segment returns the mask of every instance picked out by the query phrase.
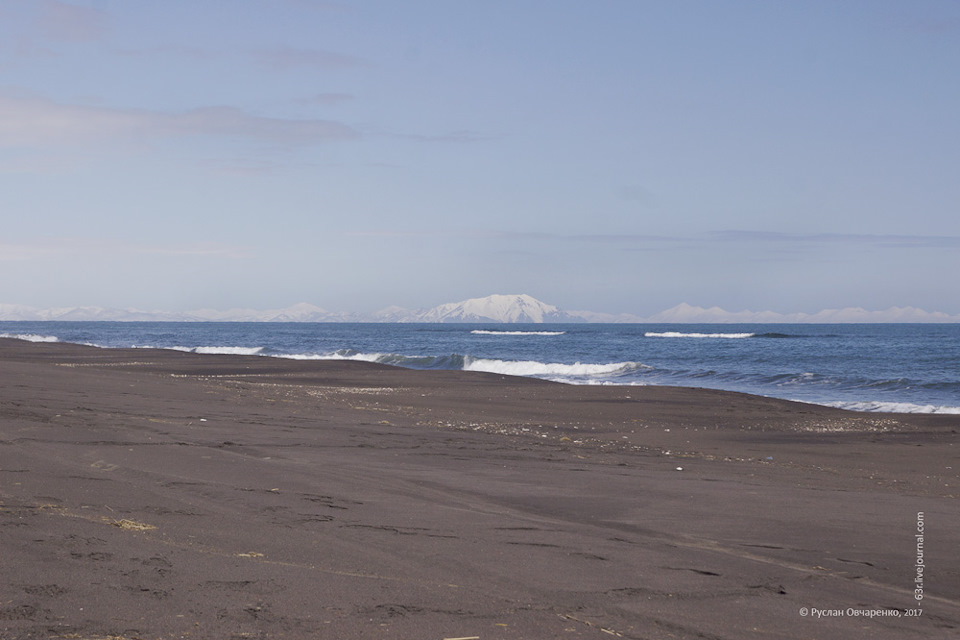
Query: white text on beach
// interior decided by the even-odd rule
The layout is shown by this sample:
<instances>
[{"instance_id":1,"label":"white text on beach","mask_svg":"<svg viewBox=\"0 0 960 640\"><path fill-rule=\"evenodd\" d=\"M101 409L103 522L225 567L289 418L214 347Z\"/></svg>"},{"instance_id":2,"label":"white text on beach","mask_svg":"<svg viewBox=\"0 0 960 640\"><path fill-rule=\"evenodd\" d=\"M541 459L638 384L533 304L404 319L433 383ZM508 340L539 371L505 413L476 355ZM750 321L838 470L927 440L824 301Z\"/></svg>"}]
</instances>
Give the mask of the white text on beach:
<instances>
[{"instance_id":1,"label":"white text on beach","mask_svg":"<svg viewBox=\"0 0 960 640\"><path fill-rule=\"evenodd\" d=\"M804 608L799 611L802 616L809 616L814 618L839 617L864 617L868 618L879 617L919 617L922 613L922 609L908 609L904 610L896 609L859 609L850 607L846 609L820 609L812 607L810 609Z\"/></svg>"}]
</instances>

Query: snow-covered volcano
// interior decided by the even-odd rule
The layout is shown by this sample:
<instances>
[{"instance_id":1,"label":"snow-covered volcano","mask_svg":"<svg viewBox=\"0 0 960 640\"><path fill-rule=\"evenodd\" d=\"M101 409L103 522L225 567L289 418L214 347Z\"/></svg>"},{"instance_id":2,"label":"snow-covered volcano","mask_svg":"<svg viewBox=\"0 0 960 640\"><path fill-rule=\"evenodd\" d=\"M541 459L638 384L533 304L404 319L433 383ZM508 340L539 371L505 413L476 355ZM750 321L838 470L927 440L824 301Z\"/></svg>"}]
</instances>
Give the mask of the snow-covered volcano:
<instances>
[{"instance_id":1,"label":"snow-covered volcano","mask_svg":"<svg viewBox=\"0 0 960 640\"><path fill-rule=\"evenodd\" d=\"M487 297L470 299L459 302L443 304L418 314L416 318L417 322L462 322L533 323L556 322L581 322L582 319L571 315L555 306L544 303L526 294L510 295L496 294Z\"/></svg>"}]
</instances>

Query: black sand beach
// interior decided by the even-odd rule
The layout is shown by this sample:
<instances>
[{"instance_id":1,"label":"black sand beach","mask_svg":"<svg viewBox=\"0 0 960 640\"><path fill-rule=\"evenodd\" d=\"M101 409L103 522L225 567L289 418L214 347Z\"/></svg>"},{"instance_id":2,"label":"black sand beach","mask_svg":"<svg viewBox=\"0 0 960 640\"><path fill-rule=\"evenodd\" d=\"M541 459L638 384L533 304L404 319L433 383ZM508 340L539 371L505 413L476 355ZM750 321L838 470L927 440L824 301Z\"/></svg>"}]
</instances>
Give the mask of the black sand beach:
<instances>
[{"instance_id":1,"label":"black sand beach","mask_svg":"<svg viewBox=\"0 0 960 640\"><path fill-rule=\"evenodd\" d=\"M0 639L336 638L642 638L837 638L955 638L960 636L960 416L863 414L726 392L664 387L587 387L468 372L406 370L366 363L201 355L159 350L118 350L0 340Z\"/></svg>"}]
</instances>

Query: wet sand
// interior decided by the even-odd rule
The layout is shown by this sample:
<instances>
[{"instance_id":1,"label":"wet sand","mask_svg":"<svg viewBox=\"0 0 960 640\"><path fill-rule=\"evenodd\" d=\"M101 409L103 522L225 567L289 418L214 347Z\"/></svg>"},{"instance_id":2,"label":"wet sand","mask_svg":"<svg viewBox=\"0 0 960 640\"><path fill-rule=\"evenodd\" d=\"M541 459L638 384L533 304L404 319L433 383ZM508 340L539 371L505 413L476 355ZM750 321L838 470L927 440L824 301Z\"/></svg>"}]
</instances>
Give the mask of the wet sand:
<instances>
[{"instance_id":1,"label":"wet sand","mask_svg":"<svg viewBox=\"0 0 960 640\"><path fill-rule=\"evenodd\" d=\"M161 350L111 350L0 339L0 638L104 639L233 638L504 638L837 638L955 638L960 636L960 416L863 414L726 392L664 387L585 387L470 372L413 371L360 362L305 362L258 357L199 355ZM923 512L923 600L915 600L918 517Z\"/></svg>"}]
</instances>

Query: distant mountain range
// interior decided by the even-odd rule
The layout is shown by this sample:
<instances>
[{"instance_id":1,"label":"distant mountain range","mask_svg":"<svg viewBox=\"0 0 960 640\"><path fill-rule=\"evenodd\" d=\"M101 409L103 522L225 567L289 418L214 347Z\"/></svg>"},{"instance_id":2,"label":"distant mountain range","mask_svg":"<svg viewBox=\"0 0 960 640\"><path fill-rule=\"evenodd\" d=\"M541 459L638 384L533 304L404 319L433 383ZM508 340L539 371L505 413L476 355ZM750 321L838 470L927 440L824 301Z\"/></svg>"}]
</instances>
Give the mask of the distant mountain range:
<instances>
[{"instance_id":1,"label":"distant mountain range","mask_svg":"<svg viewBox=\"0 0 960 640\"><path fill-rule=\"evenodd\" d=\"M644 320L645 322L668 323L816 323L820 324L843 323L955 323L960 322L960 315L951 315L941 312L930 312L914 307L891 307L885 310L871 311L858 307L822 310L816 313L794 313L784 314L771 311L754 312L750 311L730 312L718 307L704 308L683 303L672 308L654 315Z\"/></svg>"},{"instance_id":2,"label":"distant mountain range","mask_svg":"<svg viewBox=\"0 0 960 640\"><path fill-rule=\"evenodd\" d=\"M443 304L426 310L412 310L394 306L369 314L331 312L311 304L302 303L281 309L267 310L245 309L214 310L206 309L184 312L149 311L88 306L42 309L22 305L0 304L0 321L155 321L206 322L373 322L550 323L626 323L927 323L960 323L960 316L908 307L892 307L883 311L870 311L860 308L829 309L812 314L804 313L783 314L770 311L755 312L751 311L730 312L718 307L704 308L684 303L648 317L625 314L618 315L586 311L566 311L525 294L511 295L496 295Z\"/></svg>"}]
</instances>

